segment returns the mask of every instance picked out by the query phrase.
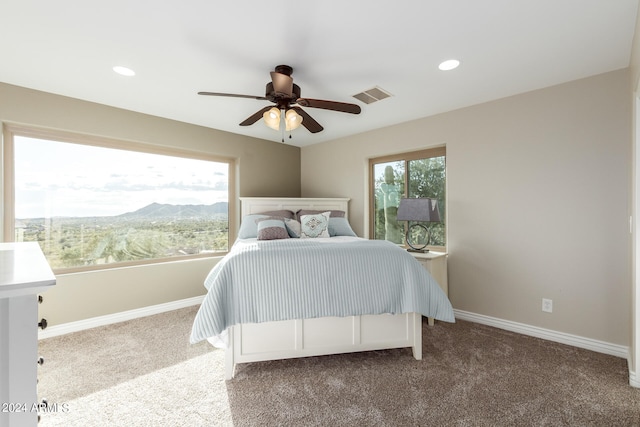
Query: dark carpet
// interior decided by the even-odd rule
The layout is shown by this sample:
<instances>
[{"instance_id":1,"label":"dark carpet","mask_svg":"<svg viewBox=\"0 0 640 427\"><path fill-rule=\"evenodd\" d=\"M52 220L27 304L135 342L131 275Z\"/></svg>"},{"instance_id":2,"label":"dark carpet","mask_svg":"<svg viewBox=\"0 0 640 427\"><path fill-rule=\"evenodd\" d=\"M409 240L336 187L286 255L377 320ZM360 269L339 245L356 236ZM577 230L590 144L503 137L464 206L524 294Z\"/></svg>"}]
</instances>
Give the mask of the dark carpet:
<instances>
[{"instance_id":1,"label":"dark carpet","mask_svg":"<svg viewBox=\"0 0 640 427\"><path fill-rule=\"evenodd\" d=\"M40 341L40 351L46 360L39 373L39 395L58 405L58 410L44 414L40 426L473 426L640 426L640 389L630 388L626 360L465 321L450 324L438 322L431 328L423 321L423 361L413 359L410 348L237 365L234 380L224 382L224 353L204 343L192 346L187 342L197 306L158 315Z\"/></svg>"}]
</instances>

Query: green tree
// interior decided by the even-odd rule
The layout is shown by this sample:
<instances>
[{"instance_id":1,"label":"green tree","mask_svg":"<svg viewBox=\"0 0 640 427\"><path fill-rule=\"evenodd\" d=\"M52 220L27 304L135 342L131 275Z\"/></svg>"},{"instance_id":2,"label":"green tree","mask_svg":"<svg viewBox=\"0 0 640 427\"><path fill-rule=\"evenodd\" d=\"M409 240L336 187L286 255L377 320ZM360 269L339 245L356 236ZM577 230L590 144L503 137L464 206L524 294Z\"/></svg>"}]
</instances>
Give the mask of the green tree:
<instances>
[{"instance_id":1,"label":"green tree","mask_svg":"<svg viewBox=\"0 0 640 427\"><path fill-rule=\"evenodd\" d=\"M425 224L429 230L431 240L429 244L439 246L445 246L445 228L444 219L446 216L445 207L446 193L446 158L444 156L408 161L408 197L425 197L437 199L441 222Z\"/></svg>"}]
</instances>

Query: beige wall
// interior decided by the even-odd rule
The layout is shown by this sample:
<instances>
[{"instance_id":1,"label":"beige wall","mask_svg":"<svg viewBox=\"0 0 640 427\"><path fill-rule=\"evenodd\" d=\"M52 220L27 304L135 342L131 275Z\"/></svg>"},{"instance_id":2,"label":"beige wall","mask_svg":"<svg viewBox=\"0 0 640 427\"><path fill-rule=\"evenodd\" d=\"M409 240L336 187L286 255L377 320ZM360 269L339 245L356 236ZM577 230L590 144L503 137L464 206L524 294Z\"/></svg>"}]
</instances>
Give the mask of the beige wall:
<instances>
[{"instance_id":1,"label":"beige wall","mask_svg":"<svg viewBox=\"0 0 640 427\"><path fill-rule=\"evenodd\" d=\"M632 184L629 198L631 202L630 213L634 218L635 223L633 240L630 247L631 279L632 292L631 297L631 312L630 355L629 359L630 369L630 383L640 388L640 380L637 374L637 367L640 363L640 316L638 312L640 308L640 290L638 286L638 272L640 268L640 261L637 256L637 252L640 247L640 237L638 233L638 212L640 212L638 193L640 182L638 171L640 167L640 158L638 150L638 117L639 117L637 92L640 79L640 34L638 30L640 22L640 9L636 17L636 28L632 45L630 64L630 81L633 110L632 117L632 155L630 159L632 174Z\"/></svg>"},{"instance_id":2,"label":"beige wall","mask_svg":"<svg viewBox=\"0 0 640 427\"><path fill-rule=\"evenodd\" d=\"M363 236L367 225L367 160L371 157L447 144L449 288L451 301L457 309L621 345L630 345L630 290L628 198L630 182L631 103L629 70L621 70L346 138L303 148L301 153L302 193L303 197L342 196L351 198L350 219L357 233ZM552 298L554 312L550 314L541 311L541 298Z\"/></svg>"},{"instance_id":3,"label":"beige wall","mask_svg":"<svg viewBox=\"0 0 640 427\"><path fill-rule=\"evenodd\" d=\"M176 148L228 157L236 159L237 180L237 196L269 196L300 197L300 149L283 144L256 139L69 98L0 83L0 122L28 125ZM203 281L206 274L217 260L211 259L143 266L58 276L56 287L45 294L45 303L40 306L40 315L46 317L51 325L64 323L187 298L204 294Z\"/></svg>"},{"instance_id":4,"label":"beige wall","mask_svg":"<svg viewBox=\"0 0 640 427\"><path fill-rule=\"evenodd\" d=\"M637 30L640 29L640 8L636 17L636 32L635 30L632 46L630 62L630 72L632 84L632 88L635 90L637 89L637 85L640 79L640 31Z\"/></svg>"}]
</instances>

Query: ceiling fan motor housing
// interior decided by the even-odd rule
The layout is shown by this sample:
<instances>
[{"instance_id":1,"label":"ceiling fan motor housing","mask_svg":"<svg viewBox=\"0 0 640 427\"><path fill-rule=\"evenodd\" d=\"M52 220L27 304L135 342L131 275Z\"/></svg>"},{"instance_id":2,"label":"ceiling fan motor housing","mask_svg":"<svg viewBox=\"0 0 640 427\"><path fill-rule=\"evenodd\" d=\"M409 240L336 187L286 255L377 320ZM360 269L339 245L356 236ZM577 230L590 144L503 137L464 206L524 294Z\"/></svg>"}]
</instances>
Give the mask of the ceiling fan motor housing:
<instances>
[{"instance_id":1,"label":"ceiling fan motor housing","mask_svg":"<svg viewBox=\"0 0 640 427\"><path fill-rule=\"evenodd\" d=\"M285 65L277 65L274 70L275 72L289 76L291 76L293 69L291 66Z\"/></svg>"},{"instance_id":2,"label":"ceiling fan motor housing","mask_svg":"<svg viewBox=\"0 0 640 427\"><path fill-rule=\"evenodd\" d=\"M274 88L273 82L268 82L266 85L265 96L268 100L272 102L277 104L278 108L282 109L287 107L291 104L294 104L301 95L301 89L297 84L293 83L292 95L290 96L287 94L280 93L275 91Z\"/></svg>"}]
</instances>

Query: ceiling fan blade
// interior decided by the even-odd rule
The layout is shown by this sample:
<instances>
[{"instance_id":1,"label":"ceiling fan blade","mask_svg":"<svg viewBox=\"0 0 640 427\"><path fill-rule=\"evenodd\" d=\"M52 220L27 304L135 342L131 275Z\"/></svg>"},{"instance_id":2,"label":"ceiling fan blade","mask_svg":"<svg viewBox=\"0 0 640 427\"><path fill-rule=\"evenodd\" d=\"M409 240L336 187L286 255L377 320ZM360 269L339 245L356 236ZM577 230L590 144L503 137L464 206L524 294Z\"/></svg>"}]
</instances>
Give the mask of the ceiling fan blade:
<instances>
[{"instance_id":1,"label":"ceiling fan blade","mask_svg":"<svg viewBox=\"0 0 640 427\"><path fill-rule=\"evenodd\" d=\"M260 100L264 100L268 99L263 96L246 95L238 94L221 93L209 92L198 92L198 95L215 96L226 97L247 98Z\"/></svg>"},{"instance_id":2,"label":"ceiling fan blade","mask_svg":"<svg viewBox=\"0 0 640 427\"><path fill-rule=\"evenodd\" d=\"M342 112L354 114L359 114L361 110L360 106L354 104L314 99L304 98L300 98L296 101L300 106L307 107L317 108Z\"/></svg>"},{"instance_id":3,"label":"ceiling fan blade","mask_svg":"<svg viewBox=\"0 0 640 427\"><path fill-rule=\"evenodd\" d=\"M323 130L323 127L314 119L300 107L295 106L291 108L293 109L303 118L302 125L308 129L312 133L317 133Z\"/></svg>"},{"instance_id":4,"label":"ceiling fan blade","mask_svg":"<svg viewBox=\"0 0 640 427\"><path fill-rule=\"evenodd\" d=\"M263 117L263 115L266 111L270 110L273 106L271 105L263 108L252 115L239 124L241 126L248 126L253 124Z\"/></svg>"},{"instance_id":5,"label":"ceiling fan blade","mask_svg":"<svg viewBox=\"0 0 640 427\"><path fill-rule=\"evenodd\" d=\"M270 73L273 84L274 90L276 93L285 95L288 97L292 97L293 85L293 80L291 76L274 71Z\"/></svg>"}]
</instances>

